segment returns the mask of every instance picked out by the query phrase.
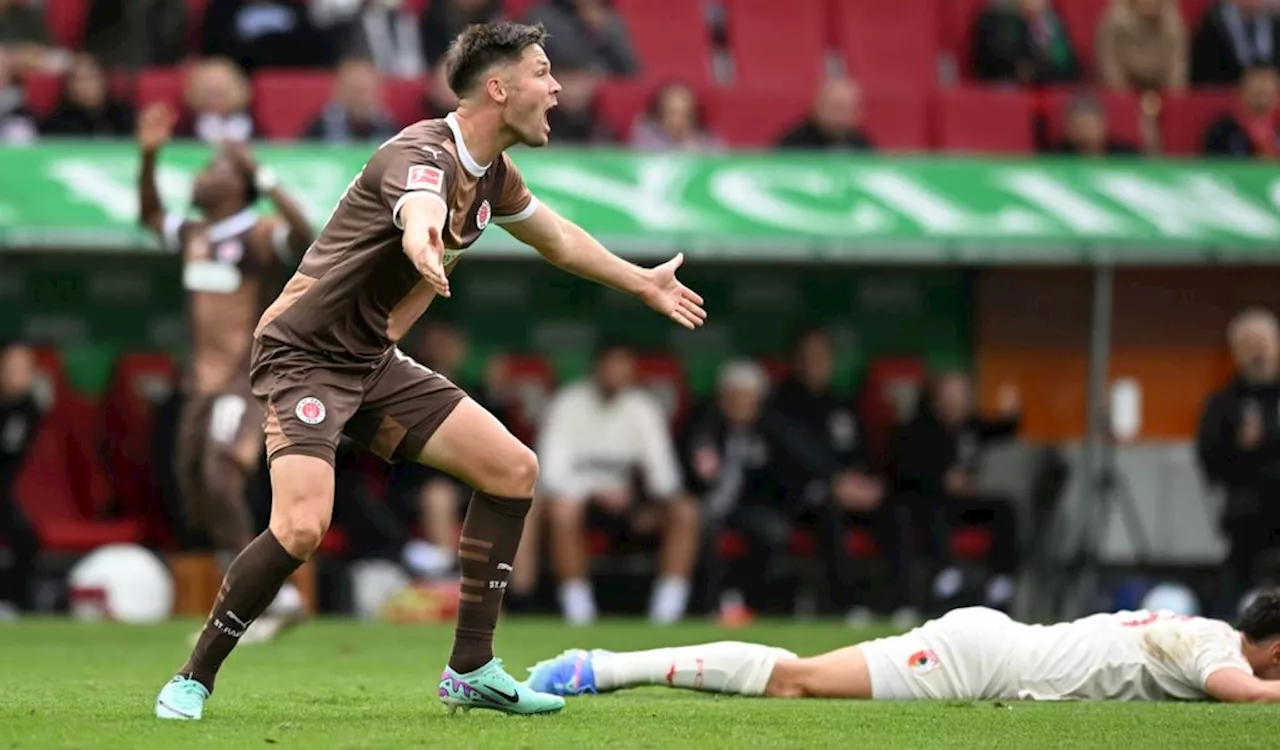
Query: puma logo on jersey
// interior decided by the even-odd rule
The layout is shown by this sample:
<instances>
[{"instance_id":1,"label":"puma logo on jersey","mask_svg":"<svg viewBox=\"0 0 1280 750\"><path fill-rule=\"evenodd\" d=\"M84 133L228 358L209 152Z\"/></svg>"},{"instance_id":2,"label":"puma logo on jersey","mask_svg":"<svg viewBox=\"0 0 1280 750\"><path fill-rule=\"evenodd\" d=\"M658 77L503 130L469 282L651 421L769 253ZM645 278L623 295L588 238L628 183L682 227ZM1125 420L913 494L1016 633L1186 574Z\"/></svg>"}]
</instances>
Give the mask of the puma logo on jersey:
<instances>
[{"instance_id":1,"label":"puma logo on jersey","mask_svg":"<svg viewBox=\"0 0 1280 750\"><path fill-rule=\"evenodd\" d=\"M441 153L438 149L432 146L428 145L422 145L421 149L428 152L435 158L440 158Z\"/></svg>"},{"instance_id":2,"label":"puma logo on jersey","mask_svg":"<svg viewBox=\"0 0 1280 750\"><path fill-rule=\"evenodd\" d=\"M513 570L512 565L505 563L498 563L496 567L500 571L507 571L509 572Z\"/></svg>"}]
</instances>

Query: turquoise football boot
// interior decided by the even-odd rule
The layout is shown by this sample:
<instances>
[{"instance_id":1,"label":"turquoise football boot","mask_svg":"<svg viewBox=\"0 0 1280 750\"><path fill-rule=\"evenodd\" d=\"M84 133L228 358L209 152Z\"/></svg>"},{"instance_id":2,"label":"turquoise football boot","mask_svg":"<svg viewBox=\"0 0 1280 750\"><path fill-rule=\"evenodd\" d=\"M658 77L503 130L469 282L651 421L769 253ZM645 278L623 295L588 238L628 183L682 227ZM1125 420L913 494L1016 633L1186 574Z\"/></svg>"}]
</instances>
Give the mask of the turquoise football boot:
<instances>
[{"instance_id":1,"label":"turquoise football boot","mask_svg":"<svg viewBox=\"0 0 1280 750\"><path fill-rule=\"evenodd\" d=\"M179 675L175 677L164 686L155 702L155 714L157 718L180 720L201 720L204 705L210 694L203 684L191 678Z\"/></svg>"},{"instance_id":2,"label":"turquoise football boot","mask_svg":"<svg viewBox=\"0 0 1280 750\"><path fill-rule=\"evenodd\" d=\"M562 709L565 703L563 698L536 691L518 682L505 672L500 659L495 658L476 670L461 675L450 668L446 668L442 674L439 689L440 700L451 714L457 710L484 709L497 711L508 714L525 715L553 713Z\"/></svg>"}]
</instances>

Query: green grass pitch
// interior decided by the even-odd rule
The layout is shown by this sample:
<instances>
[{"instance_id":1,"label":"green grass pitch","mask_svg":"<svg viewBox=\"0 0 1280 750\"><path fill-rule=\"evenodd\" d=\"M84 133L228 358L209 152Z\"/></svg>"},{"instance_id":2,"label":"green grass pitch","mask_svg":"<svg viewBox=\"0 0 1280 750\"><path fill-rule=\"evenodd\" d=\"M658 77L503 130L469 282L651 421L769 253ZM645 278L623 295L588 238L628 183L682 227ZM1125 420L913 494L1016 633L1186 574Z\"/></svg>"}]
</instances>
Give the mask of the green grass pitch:
<instances>
[{"instance_id":1,"label":"green grass pitch","mask_svg":"<svg viewBox=\"0 0 1280 750\"><path fill-rule=\"evenodd\" d=\"M589 750L689 748L843 748L877 750L889 748L1104 748L1108 750L1202 748L1274 748L1280 745L1280 707L1191 704L872 703L758 700L650 688L607 696L572 699L565 711L557 716L522 718L479 712L446 716L436 698L437 679L450 642L449 628L317 621L276 643L242 649L231 657L201 723L160 722L151 718L153 695L186 655L186 639L196 625L190 622L148 628L41 620L0 627L0 750L39 748L97 749L260 748L470 748L489 750L552 748ZM573 646L631 649L729 639L761 641L809 654L875 635L830 624L775 623L730 632L699 623L659 630L631 621L607 622L589 629L569 629L548 620L509 620L500 631L498 650L517 677L536 660Z\"/></svg>"}]
</instances>

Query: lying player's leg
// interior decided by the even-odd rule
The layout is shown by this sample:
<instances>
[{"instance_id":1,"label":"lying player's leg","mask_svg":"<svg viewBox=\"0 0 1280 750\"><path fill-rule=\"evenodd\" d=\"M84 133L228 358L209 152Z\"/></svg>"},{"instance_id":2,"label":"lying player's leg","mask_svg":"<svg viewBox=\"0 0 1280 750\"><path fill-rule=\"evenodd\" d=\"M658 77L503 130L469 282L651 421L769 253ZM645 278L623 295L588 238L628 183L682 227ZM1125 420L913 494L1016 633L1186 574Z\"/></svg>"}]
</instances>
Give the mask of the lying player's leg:
<instances>
[{"instance_id":1,"label":"lying player's leg","mask_svg":"<svg viewBox=\"0 0 1280 750\"><path fill-rule=\"evenodd\" d=\"M857 645L812 658L801 658L786 650L762 645L738 642L717 642L690 646L621 653L573 650L532 668L529 684L535 689L562 695L610 692L634 687L655 685L748 696L786 698L804 697L862 699L871 698L870 677L866 658Z\"/></svg>"}]
</instances>

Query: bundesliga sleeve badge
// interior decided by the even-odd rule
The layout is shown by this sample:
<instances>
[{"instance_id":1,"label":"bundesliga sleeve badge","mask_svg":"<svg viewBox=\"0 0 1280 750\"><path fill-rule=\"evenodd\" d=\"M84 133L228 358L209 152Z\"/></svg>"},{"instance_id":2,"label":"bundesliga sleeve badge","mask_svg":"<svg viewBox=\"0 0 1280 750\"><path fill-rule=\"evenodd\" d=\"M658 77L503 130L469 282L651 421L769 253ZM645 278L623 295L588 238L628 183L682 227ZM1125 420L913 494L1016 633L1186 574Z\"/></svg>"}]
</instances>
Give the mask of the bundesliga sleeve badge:
<instances>
[{"instance_id":1,"label":"bundesliga sleeve badge","mask_svg":"<svg viewBox=\"0 0 1280 750\"><path fill-rule=\"evenodd\" d=\"M918 677L929 673L937 669L940 665L937 655L930 649L924 649L916 652L909 657L907 665Z\"/></svg>"},{"instance_id":2,"label":"bundesliga sleeve badge","mask_svg":"<svg viewBox=\"0 0 1280 750\"><path fill-rule=\"evenodd\" d=\"M406 190L426 190L440 193L443 185L443 170L439 168L425 165L416 165L409 168L406 184Z\"/></svg>"}]
</instances>

